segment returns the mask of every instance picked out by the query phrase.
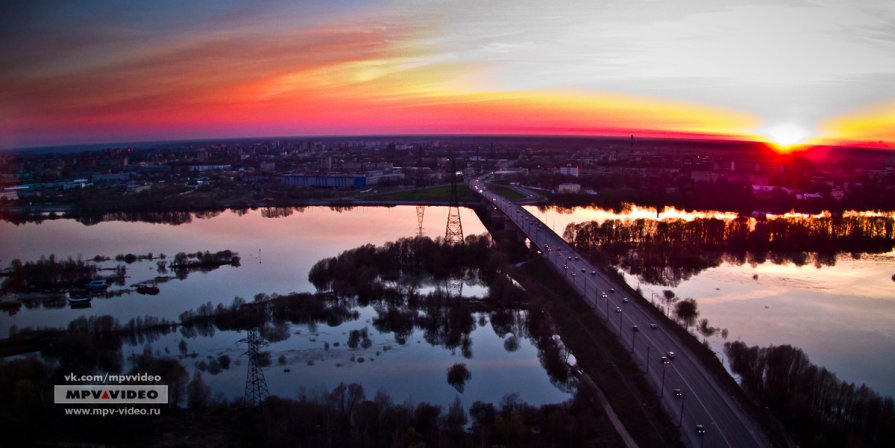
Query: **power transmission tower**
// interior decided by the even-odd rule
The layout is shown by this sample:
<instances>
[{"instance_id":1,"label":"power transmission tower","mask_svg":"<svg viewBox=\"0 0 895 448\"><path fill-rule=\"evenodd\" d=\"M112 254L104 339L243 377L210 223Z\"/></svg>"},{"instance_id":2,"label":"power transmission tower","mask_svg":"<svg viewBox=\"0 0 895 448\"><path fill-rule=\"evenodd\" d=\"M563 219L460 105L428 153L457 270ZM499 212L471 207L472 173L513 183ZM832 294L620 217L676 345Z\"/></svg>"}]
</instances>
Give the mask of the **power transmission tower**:
<instances>
[{"instance_id":1,"label":"power transmission tower","mask_svg":"<svg viewBox=\"0 0 895 448\"><path fill-rule=\"evenodd\" d=\"M260 348L266 344L259 336L257 330L253 328L249 330L246 338L239 342L247 342L248 348L245 354L248 356L248 370L245 389L245 400L254 407L258 407L266 398L269 394L268 387L262 370L259 364L260 352Z\"/></svg>"},{"instance_id":2,"label":"power transmission tower","mask_svg":"<svg viewBox=\"0 0 895 448\"><path fill-rule=\"evenodd\" d=\"M445 241L449 244L462 244L464 240L462 226L458 204L457 189L457 172L455 160L452 156L451 161L451 186L449 208L445 234Z\"/></svg>"},{"instance_id":3,"label":"power transmission tower","mask_svg":"<svg viewBox=\"0 0 895 448\"><path fill-rule=\"evenodd\" d=\"M421 188L425 185L422 168L423 160L423 148L421 144L418 149L417 158L416 183L417 188ZM423 237L423 219L425 211L425 206L416 206L417 219L418 223L418 236Z\"/></svg>"},{"instance_id":4,"label":"power transmission tower","mask_svg":"<svg viewBox=\"0 0 895 448\"><path fill-rule=\"evenodd\" d=\"M418 236L421 237L423 236L423 222L425 210L425 206L417 205L416 209L418 228Z\"/></svg>"}]
</instances>

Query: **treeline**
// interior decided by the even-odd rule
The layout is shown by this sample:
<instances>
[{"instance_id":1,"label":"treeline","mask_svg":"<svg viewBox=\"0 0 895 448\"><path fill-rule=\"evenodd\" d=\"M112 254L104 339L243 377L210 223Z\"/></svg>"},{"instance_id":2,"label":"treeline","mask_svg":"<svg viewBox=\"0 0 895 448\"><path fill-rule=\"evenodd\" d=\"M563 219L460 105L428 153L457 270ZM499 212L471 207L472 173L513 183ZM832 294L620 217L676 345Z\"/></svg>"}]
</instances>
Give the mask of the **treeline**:
<instances>
[{"instance_id":1,"label":"treeline","mask_svg":"<svg viewBox=\"0 0 895 448\"><path fill-rule=\"evenodd\" d=\"M2 273L6 277L1 286L3 292L18 292L36 289L55 289L67 287L81 286L94 277L97 271L96 265L84 260L70 258L58 259L53 254L48 257L42 257L36 261L23 262L17 259L11 260L9 267Z\"/></svg>"},{"instance_id":2,"label":"treeline","mask_svg":"<svg viewBox=\"0 0 895 448\"><path fill-rule=\"evenodd\" d=\"M450 277L459 278L477 276L488 283L504 259L500 252L493 251L493 244L487 235L472 235L465 238L465 244L450 244L443 241L421 237L415 238L405 238L379 246L368 244L341 253L337 256L318 261L309 271L309 280L320 290L333 290L336 294L366 296L374 295L388 282L397 282L403 278L412 280L428 277L438 280Z\"/></svg>"},{"instance_id":3,"label":"treeline","mask_svg":"<svg viewBox=\"0 0 895 448\"><path fill-rule=\"evenodd\" d=\"M841 380L833 373L810 362L807 355L800 349L788 345L763 347L749 346L739 341L726 343L725 348L733 372L740 376L742 386L764 405L771 409L786 425L802 445L822 447L895 447L895 411L892 398L884 398L864 385L859 386Z\"/></svg>"},{"instance_id":4,"label":"treeline","mask_svg":"<svg viewBox=\"0 0 895 448\"><path fill-rule=\"evenodd\" d=\"M209 336L214 334L215 329L225 331L236 331L263 328L268 325L289 322L294 324L305 323L325 323L331 326L337 326L346 321L358 318L357 311L352 311L349 303L319 294L301 293L293 293L285 295L273 295L257 294L253 303L237 296L229 306L221 304L215 306L208 302L194 310L184 311L179 317L182 332L184 336L191 337L197 334Z\"/></svg>"},{"instance_id":5,"label":"treeline","mask_svg":"<svg viewBox=\"0 0 895 448\"><path fill-rule=\"evenodd\" d=\"M12 260L7 268L0 272L0 276L4 277L0 288L1 292L24 292L28 291L41 292L71 288L81 288L88 282L101 277L97 275L100 269L98 263L108 261L109 257L98 255L89 260L68 258L59 259L53 254L34 261L23 262L18 259ZM158 259L157 266L159 273L165 273L169 268L175 271L179 278L185 278L189 271L194 270L209 271L225 265L240 266L240 256L229 249L212 253L208 251L191 253L179 252L168 262L165 254L155 255L151 253L138 255L132 254L118 254L114 260L129 264L138 261ZM119 265L114 270L115 274L104 279L117 281L119 285L124 285L125 265Z\"/></svg>"},{"instance_id":6,"label":"treeline","mask_svg":"<svg viewBox=\"0 0 895 448\"><path fill-rule=\"evenodd\" d=\"M355 384L342 384L324 396L311 398L303 396L296 400L269 398L245 434L247 444L255 446L317 446L354 447L434 446L455 447L499 446L527 447L542 446L601 446L618 443L614 434L594 422L603 418L595 414L587 400L578 396L566 403L535 406L519 402L514 395L506 396L499 405L480 402L473 403L467 413L458 399L445 409L428 403L410 404L394 404L386 394L380 392L372 399L367 399L362 386Z\"/></svg>"},{"instance_id":7,"label":"treeline","mask_svg":"<svg viewBox=\"0 0 895 448\"><path fill-rule=\"evenodd\" d=\"M180 252L175 255L169 266L173 270L183 269L190 269L213 268L225 265L231 265L237 267L240 265L240 258L237 253L227 250L223 250L213 253L208 251L202 252L188 253Z\"/></svg>"},{"instance_id":8,"label":"treeline","mask_svg":"<svg viewBox=\"0 0 895 448\"><path fill-rule=\"evenodd\" d=\"M649 219L593 221L568 225L563 236L578 248L592 253L599 262L620 267L650 283L671 286L675 286L697 273L725 262L738 264L772 262L779 264L791 262L801 266L813 261L816 266L833 265L839 253L885 253L895 248L895 220L887 217L848 216L844 217L780 218L760 221L745 217L729 220L706 218L687 221L678 219L657 221Z\"/></svg>"},{"instance_id":9,"label":"treeline","mask_svg":"<svg viewBox=\"0 0 895 448\"><path fill-rule=\"evenodd\" d=\"M885 216L848 216L844 217L790 217L761 220L745 217L729 220L703 218L687 221L678 219L658 220L641 219L631 220L607 220L602 223L594 221L568 225L565 232L566 239L584 247L602 247L616 245L663 245L677 247L698 247L706 249L759 252L807 252L834 253L844 252L861 253L882 253L891 251L895 245L895 220Z\"/></svg>"}]
</instances>

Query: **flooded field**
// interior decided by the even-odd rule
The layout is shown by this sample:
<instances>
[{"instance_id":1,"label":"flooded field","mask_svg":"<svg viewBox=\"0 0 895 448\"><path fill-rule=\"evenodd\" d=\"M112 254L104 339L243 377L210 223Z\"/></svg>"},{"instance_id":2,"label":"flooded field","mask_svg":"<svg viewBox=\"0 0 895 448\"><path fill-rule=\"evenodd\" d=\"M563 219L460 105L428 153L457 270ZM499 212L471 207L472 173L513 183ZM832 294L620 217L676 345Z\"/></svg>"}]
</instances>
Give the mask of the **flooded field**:
<instances>
[{"instance_id":1,"label":"flooded field","mask_svg":"<svg viewBox=\"0 0 895 448\"><path fill-rule=\"evenodd\" d=\"M708 319L708 324L718 330L708 335L692 329L701 339L705 338L722 358L724 341L740 340L750 345L792 345L804 349L812 361L831 370L844 380L866 384L884 395L895 396L895 325L895 253L885 235L892 230L892 214L854 213L852 225L877 229L882 235L868 244L843 238L825 246L815 240L805 243L793 237L793 245L825 247L828 253L764 251L756 256L745 242L739 251L717 251L697 257L678 259L673 252L659 258L661 266L651 266L650 256L621 257L621 267L629 284L642 289L645 297L650 298L670 312L671 304L664 300L665 291L671 291L679 298L692 298L697 301L700 319ZM632 229L647 233L658 222L677 222L683 232L693 232L693 221L714 219L722 234L738 216L734 213L713 211L687 212L671 209L662 210L635 206L627 210L615 211L596 208L548 209L527 208L561 235L569 224L614 221L613 229L620 232ZM758 217L760 221L778 229L786 227L774 220L793 219L802 228L826 228L829 217L820 215L776 216ZM752 218L746 221L754 233L758 221ZM638 229L637 219L645 221Z\"/></svg>"},{"instance_id":2,"label":"flooded field","mask_svg":"<svg viewBox=\"0 0 895 448\"><path fill-rule=\"evenodd\" d=\"M112 284L107 291L111 297L95 296L89 307L76 309L50 301L27 301L19 308L0 313L0 336L30 328L65 328L76 319L89 327L99 316L110 316L121 323L149 317L175 322L187 311L231 306L237 296L251 303L258 294L269 295L317 292L308 275L317 261L365 244L377 245L420 234L415 207L331 209L324 206L297 210L285 209L178 216L159 223L113 220L87 225L68 219L18 225L0 222L0 263L7 266L11 260L32 261L47 255L88 259L100 254L112 259L97 263L100 268L125 267L124 284ZM553 383L538 359L538 349L525 332L525 310L465 308L460 313L463 329L455 329L456 319L442 322L437 313L457 310L397 307L411 322L399 325L386 320L393 307L343 299L337 304L344 309L338 319L313 319L308 322L276 321L262 328L269 363L264 370L271 394L287 397L331 389L341 383L361 383L371 396L381 389L397 401L428 402L446 406L458 396L467 407L474 400L497 403L507 394L518 394L518 399L534 405L564 401L571 396L569 388ZM217 326L173 330L143 331L124 338L108 362L126 371L144 355L176 357L190 375L199 371L216 396L231 399L243 396L246 378L245 331ZM240 258L238 265L223 265L213 269L160 272L158 254L165 253L168 261L178 252L233 250ZM488 283L469 277L417 283L411 288L417 296L445 291L472 301L488 294ZM426 207L421 234L433 237L443 235L447 207ZM485 229L471 210L463 209L461 213L465 234L484 234ZM471 374L461 385L446 381L449 367L462 362ZM116 254L151 254L154 258L127 263L115 260ZM147 282L158 286L157 294L137 294L131 286Z\"/></svg>"}]
</instances>

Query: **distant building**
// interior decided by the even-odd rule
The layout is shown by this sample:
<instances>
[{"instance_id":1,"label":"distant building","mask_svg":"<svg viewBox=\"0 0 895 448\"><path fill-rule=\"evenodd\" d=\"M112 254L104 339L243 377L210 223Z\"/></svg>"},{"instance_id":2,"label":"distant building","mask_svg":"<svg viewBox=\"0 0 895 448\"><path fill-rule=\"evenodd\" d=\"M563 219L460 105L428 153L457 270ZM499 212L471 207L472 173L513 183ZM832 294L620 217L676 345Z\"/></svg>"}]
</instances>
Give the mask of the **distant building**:
<instances>
[{"instance_id":1,"label":"distant building","mask_svg":"<svg viewBox=\"0 0 895 448\"><path fill-rule=\"evenodd\" d=\"M187 167L188 170L194 172L217 171L227 171L231 169L231 164L221 164L219 165L191 165Z\"/></svg>"},{"instance_id":2,"label":"distant building","mask_svg":"<svg viewBox=\"0 0 895 448\"><path fill-rule=\"evenodd\" d=\"M27 188L23 187L19 187L17 188L7 188L0 192L0 199L13 200L19 200L19 191Z\"/></svg>"},{"instance_id":3,"label":"distant building","mask_svg":"<svg viewBox=\"0 0 895 448\"><path fill-rule=\"evenodd\" d=\"M132 173L127 172L127 173L101 174L95 174L91 176L91 182L104 182L127 181L132 178Z\"/></svg>"},{"instance_id":4,"label":"distant building","mask_svg":"<svg viewBox=\"0 0 895 448\"><path fill-rule=\"evenodd\" d=\"M276 167L276 163L274 162L261 162L259 168L260 172L265 173L271 173L275 171Z\"/></svg>"},{"instance_id":5,"label":"distant building","mask_svg":"<svg viewBox=\"0 0 895 448\"><path fill-rule=\"evenodd\" d=\"M367 186L367 180L366 176L345 175L287 175L282 177L283 184L291 186L329 188L361 188Z\"/></svg>"},{"instance_id":6,"label":"distant building","mask_svg":"<svg viewBox=\"0 0 895 448\"><path fill-rule=\"evenodd\" d=\"M581 189L580 184L574 183L564 183L558 185L557 192L561 194L564 193L568 193L575 194L580 193Z\"/></svg>"},{"instance_id":7,"label":"distant building","mask_svg":"<svg viewBox=\"0 0 895 448\"><path fill-rule=\"evenodd\" d=\"M403 182L405 178L405 174L398 172L388 172L380 170L374 170L367 173L365 177L366 181L366 185L391 184L395 184Z\"/></svg>"},{"instance_id":8,"label":"distant building","mask_svg":"<svg viewBox=\"0 0 895 448\"><path fill-rule=\"evenodd\" d=\"M577 166L564 166L559 168L560 175L575 177L579 177L579 167Z\"/></svg>"}]
</instances>

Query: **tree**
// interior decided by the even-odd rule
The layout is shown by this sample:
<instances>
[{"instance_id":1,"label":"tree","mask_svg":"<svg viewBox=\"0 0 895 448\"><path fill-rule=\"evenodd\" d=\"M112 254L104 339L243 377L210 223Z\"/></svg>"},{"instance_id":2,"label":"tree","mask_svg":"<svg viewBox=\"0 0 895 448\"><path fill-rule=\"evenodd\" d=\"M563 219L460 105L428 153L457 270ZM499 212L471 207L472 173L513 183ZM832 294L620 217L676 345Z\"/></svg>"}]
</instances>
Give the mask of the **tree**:
<instances>
[{"instance_id":1,"label":"tree","mask_svg":"<svg viewBox=\"0 0 895 448\"><path fill-rule=\"evenodd\" d=\"M461 393L464 391L465 385L466 382L471 379L471 374L464 363L456 363L448 369L447 376L448 383Z\"/></svg>"},{"instance_id":2,"label":"tree","mask_svg":"<svg viewBox=\"0 0 895 448\"><path fill-rule=\"evenodd\" d=\"M211 390L203 381L201 373L197 371L194 375L193 378L187 386L188 402L189 408L195 410L203 410L210 404Z\"/></svg>"},{"instance_id":3,"label":"tree","mask_svg":"<svg viewBox=\"0 0 895 448\"><path fill-rule=\"evenodd\" d=\"M697 302L690 297L679 302L675 306L675 314L677 319L685 323L689 326L694 323L699 314L697 307Z\"/></svg>"}]
</instances>

